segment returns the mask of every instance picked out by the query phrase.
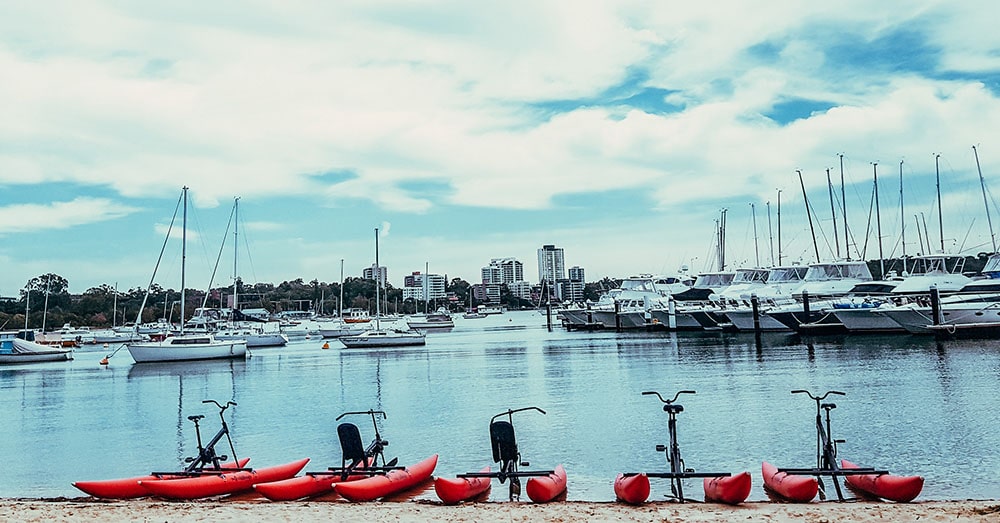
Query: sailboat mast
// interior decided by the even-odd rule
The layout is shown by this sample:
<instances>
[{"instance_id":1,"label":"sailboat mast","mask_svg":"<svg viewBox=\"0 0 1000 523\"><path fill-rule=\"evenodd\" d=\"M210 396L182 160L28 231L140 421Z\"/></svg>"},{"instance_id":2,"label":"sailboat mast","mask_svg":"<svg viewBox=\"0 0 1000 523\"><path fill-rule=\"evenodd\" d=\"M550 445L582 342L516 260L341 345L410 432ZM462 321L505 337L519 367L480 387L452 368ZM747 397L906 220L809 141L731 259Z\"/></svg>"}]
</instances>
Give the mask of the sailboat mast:
<instances>
[{"instance_id":1,"label":"sailboat mast","mask_svg":"<svg viewBox=\"0 0 1000 523\"><path fill-rule=\"evenodd\" d=\"M428 312L429 291L428 287L429 283L428 280L429 262L425 262L425 269L424 274L422 280L423 286L423 290L425 305L425 316Z\"/></svg>"},{"instance_id":2,"label":"sailboat mast","mask_svg":"<svg viewBox=\"0 0 1000 523\"><path fill-rule=\"evenodd\" d=\"M899 166L899 176L900 184L899 188L901 221L901 242L902 264L903 274L905 275L907 271L905 252L905 220L904 203L903 180L903 160L901 160Z\"/></svg>"},{"instance_id":3,"label":"sailboat mast","mask_svg":"<svg viewBox=\"0 0 1000 523\"><path fill-rule=\"evenodd\" d=\"M768 221L769 245L770 263L773 268L774 265L774 240L772 232L771 210L770 201L766 201Z\"/></svg>"},{"instance_id":4,"label":"sailboat mast","mask_svg":"<svg viewBox=\"0 0 1000 523\"><path fill-rule=\"evenodd\" d=\"M846 206L846 198L844 178L843 158L844 154L839 154L840 172L841 196L842 213L844 221L845 245L845 256L847 261L851 261L851 257L849 247L849 236Z\"/></svg>"},{"instance_id":5,"label":"sailboat mast","mask_svg":"<svg viewBox=\"0 0 1000 523\"><path fill-rule=\"evenodd\" d=\"M877 229L877 235L879 251L880 265L880 278L884 279L885 275L884 256L882 242L882 236L880 216L878 191L877 172L877 162L872 162L874 179L874 196L875 210Z\"/></svg>"},{"instance_id":6,"label":"sailboat mast","mask_svg":"<svg viewBox=\"0 0 1000 523\"><path fill-rule=\"evenodd\" d=\"M941 202L942 204L939 168L939 160L940 154L935 154L936 187L938 203L939 225L939 229L941 253L944 254L945 250L944 244L942 211ZM928 251L930 242L928 237Z\"/></svg>"},{"instance_id":7,"label":"sailboat mast","mask_svg":"<svg viewBox=\"0 0 1000 523\"><path fill-rule=\"evenodd\" d=\"M28 324L30 308L30 285L26 287L26 303L25 322L25 326L24 328L26 332L28 329Z\"/></svg>"},{"instance_id":8,"label":"sailboat mast","mask_svg":"<svg viewBox=\"0 0 1000 523\"><path fill-rule=\"evenodd\" d=\"M376 297L376 330L380 330L380 306L379 302L380 298L381 274L378 252L379 252L378 245L378 237L379 229L375 227L375 263Z\"/></svg>"},{"instance_id":9,"label":"sailboat mast","mask_svg":"<svg viewBox=\"0 0 1000 523\"><path fill-rule=\"evenodd\" d=\"M782 255L781 232L781 221L780 217L781 213L780 198L781 190L777 188L776 207L777 230L778 256L778 266L782 265Z\"/></svg>"},{"instance_id":10,"label":"sailboat mast","mask_svg":"<svg viewBox=\"0 0 1000 523\"><path fill-rule=\"evenodd\" d=\"M996 240L992 224L991 215L989 207L989 204L986 193L985 184L982 173L976 147L972 146L974 153L980 180L989 227L993 251L995 254L997 250Z\"/></svg>"},{"instance_id":11,"label":"sailboat mast","mask_svg":"<svg viewBox=\"0 0 1000 523\"><path fill-rule=\"evenodd\" d=\"M183 208L182 231L182 259L181 282L180 327L180 334L184 335L185 311L185 288L186 250L186 233L187 205L187 198L188 186L183 186Z\"/></svg>"},{"instance_id":12,"label":"sailboat mast","mask_svg":"<svg viewBox=\"0 0 1000 523\"><path fill-rule=\"evenodd\" d=\"M118 281L115 284L115 293L113 299L113 317L112 328L116 327L117 306L118 288Z\"/></svg>"},{"instance_id":13,"label":"sailboat mast","mask_svg":"<svg viewBox=\"0 0 1000 523\"><path fill-rule=\"evenodd\" d=\"M754 236L755 258L755 267L759 268L760 266L759 254L757 229L755 207L755 205L752 201L750 204L752 213L752 217Z\"/></svg>"},{"instance_id":14,"label":"sailboat mast","mask_svg":"<svg viewBox=\"0 0 1000 523\"><path fill-rule=\"evenodd\" d=\"M235 311L239 310L238 291L238 278L237 265L239 244L238 243L238 203L240 198L236 197L234 200L234 247L233 280L233 310Z\"/></svg>"},{"instance_id":15,"label":"sailboat mast","mask_svg":"<svg viewBox=\"0 0 1000 523\"><path fill-rule=\"evenodd\" d=\"M340 289L340 293L338 303L338 317L342 319L343 306L344 269L344 259L341 259L341 268Z\"/></svg>"},{"instance_id":16,"label":"sailboat mast","mask_svg":"<svg viewBox=\"0 0 1000 523\"><path fill-rule=\"evenodd\" d=\"M798 174L803 195L808 219L814 247L817 263L821 262L818 248L809 203L802 176L801 170L795 170Z\"/></svg>"},{"instance_id":17,"label":"sailboat mast","mask_svg":"<svg viewBox=\"0 0 1000 523\"><path fill-rule=\"evenodd\" d=\"M837 259L840 259L839 236L837 229L837 224L834 201L833 188L830 175L831 168L826 170L827 177L830 206L833 225L833 234L835 241L835 252Z\"/></svg>"},{"instance_id":18,"label":"sailboat mast","mask_svg":"<svg viewBox=\"0 0 1000 523\"><path fill-rule=\"evenodd\" d=\"M49 299L50 288L51 278L51 274L47 278L45 296L43 311L43 320L41 330L44 335L45 330L47 314L47 307Z\"/></svg>"}]
</instances>

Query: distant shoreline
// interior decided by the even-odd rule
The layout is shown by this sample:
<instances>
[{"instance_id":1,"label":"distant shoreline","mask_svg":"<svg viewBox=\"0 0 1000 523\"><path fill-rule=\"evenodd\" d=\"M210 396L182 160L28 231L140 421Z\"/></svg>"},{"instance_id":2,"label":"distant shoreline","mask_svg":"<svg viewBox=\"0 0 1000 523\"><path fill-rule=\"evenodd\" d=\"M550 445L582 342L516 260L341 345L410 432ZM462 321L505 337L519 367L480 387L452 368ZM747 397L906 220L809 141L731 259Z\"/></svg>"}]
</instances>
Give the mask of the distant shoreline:
<instances>
[{"instance_id":1,"label":"distant shoreline","mask_svg":"<svg viewBox=\"0 0 1000 523\"><path fill-rule=\"evenodd\" d=\"M711 522L724 521L732 522L761 521L784 522L848 521L857 523L902 521L996 522L1000 516L1000 500L928 501L905 504L870 502L788 504L761 502L732 506L714 504L657 502L636 506L607 502L562 502L543 505L524 503L493 502L446 506L427 501L383 502L352 504L341 500L280 503L257 501L227 501L171 502L152 500L120 501L103 501L86 498L19 499L0 499L0 521L79 522L88 521L218 521L222 520L297 521L361 520L374 522L391 521L404 523L430 521L455 522L490 521L603 521L648 522L657 521Z\"/></svg>"}]
</instances>

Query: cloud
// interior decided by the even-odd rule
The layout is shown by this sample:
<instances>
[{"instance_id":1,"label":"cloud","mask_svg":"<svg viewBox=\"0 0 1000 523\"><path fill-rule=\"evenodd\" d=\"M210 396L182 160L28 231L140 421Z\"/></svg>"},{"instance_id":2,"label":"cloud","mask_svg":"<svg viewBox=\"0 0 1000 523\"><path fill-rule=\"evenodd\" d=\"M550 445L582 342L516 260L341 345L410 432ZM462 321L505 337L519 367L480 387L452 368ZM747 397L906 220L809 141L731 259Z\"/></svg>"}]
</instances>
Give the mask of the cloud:
<instances>
[{"instance_id":1,"label":"cloud","mask_svg":"<svg viewBox=\"0 0 1000 523\"><path fill-rule=\"evenodd\" d=\"M63 229L120 218L139 210L109 199L99 198L79 197L70 201L45 204L17 204L0 207L0 233L20 233L33 232L51 229Z\"/></svg>"}]
</instances>

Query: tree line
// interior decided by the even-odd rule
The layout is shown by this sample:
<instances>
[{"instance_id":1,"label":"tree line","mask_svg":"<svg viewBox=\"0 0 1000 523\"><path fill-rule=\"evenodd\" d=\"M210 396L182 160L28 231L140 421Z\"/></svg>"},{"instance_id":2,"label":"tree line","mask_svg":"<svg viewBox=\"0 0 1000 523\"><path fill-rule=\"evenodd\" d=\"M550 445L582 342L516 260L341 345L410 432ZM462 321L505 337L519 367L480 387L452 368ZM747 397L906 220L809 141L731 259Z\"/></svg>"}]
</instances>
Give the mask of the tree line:
<instances>
[{"instance_id":1,"label":"tree line","mask_svg":"<svg viewBox=\"0 0 1000 523\"><path fill-rule=\"evenodd\" d=\"M30 279L17 298L0 301L0 330L25 328L26 315L28 328L51 330L68 323L75 326L108 327L134 322L145 323L164 318L173 322L179 321L181 292L153 284L147 298L145 288L118 290L107 284L91 288L80 294L70 294L68 281L60 275L48 273ZM237 279L237 290L241 309L261 308L273 313L284 311L314 311L320 314L331 315L348 308L360 309L375 313L375 281L351 276L343 281L343 303L340 303L341 284L322 282L316 279L306 282L300 278L275 285L270 283L247 284ZM422 300L402 299L403 290L388 284L380 292L380 309L385 313L410 314L444 306L453 312L462 311L468 306L473 285L459 277L445 283L449 299L434 300L427 304ZM232 290L230 286L214 288L207 293L203 290L185 289L185 320L199 307L229 307ZM538 305L514 296L504 285L501 289L501 304L511 309L530 308ZM606 277L602 282L588 284L587 297L596 299L601 290L617 284ZM482 304L482 300L475 300L475 306Z\"/></svg>"}]
</instances>

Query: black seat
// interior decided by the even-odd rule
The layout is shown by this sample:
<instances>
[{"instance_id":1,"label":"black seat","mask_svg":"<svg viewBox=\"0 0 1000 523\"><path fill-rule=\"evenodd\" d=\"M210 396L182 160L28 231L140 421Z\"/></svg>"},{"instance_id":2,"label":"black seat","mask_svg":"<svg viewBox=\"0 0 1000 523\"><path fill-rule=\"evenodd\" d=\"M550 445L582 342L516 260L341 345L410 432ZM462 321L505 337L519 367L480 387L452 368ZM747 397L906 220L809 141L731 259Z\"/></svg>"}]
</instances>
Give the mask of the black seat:
<instances>
[{"instance_id":1,"label":"black seat","mask_svg":"<svg viewBox=\"0 0 1000 523\"><path fill-rule=\"evenodd\" d=\"M676 414L683 411L683 406L675 404L668 404L663 407L664 412Z\"/></svg>"},{"instance_id":2,"label":"black seat","mask_svg":"<svg viewBox=\"0 0 1000 523\"><path fill-rule=\"evenodd\" d=\"M517 461L519 457L514 431L512 424L506 421L496 421L490 424L490 434L494 461L500 463L510 461Z\"/></svg>"},{"instance_id":3,"label":"black seat","mask_svg":"<svg viewBox=\"0 0 1000 523\"><path fill-rule=\"evenodd\" d=\"M346 467L348 463L355 463L359 462L365 463L366 454L363 442L358 427L351 423L343 423L338 426L337 430L342 450L342 466Z\"/></svg>"}]
</instances>

